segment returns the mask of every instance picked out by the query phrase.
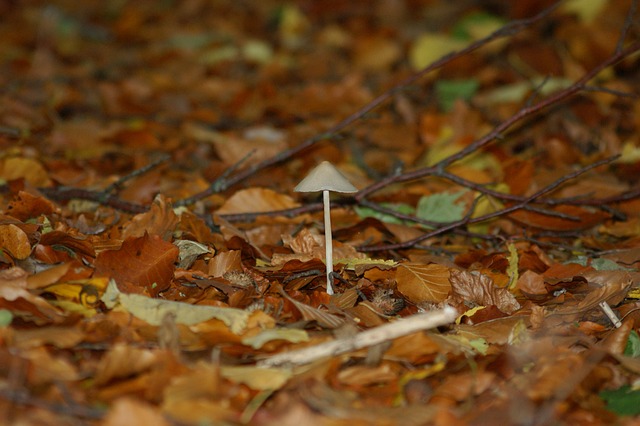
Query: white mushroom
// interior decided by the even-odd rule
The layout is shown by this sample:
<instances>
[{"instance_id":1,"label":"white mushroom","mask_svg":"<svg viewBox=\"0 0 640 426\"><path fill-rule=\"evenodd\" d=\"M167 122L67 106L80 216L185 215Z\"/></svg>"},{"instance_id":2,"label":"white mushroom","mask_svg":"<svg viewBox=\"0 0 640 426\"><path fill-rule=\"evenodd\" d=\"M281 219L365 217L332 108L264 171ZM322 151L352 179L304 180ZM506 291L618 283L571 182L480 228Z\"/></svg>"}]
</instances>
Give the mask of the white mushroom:
<instances>
[{"instance_id":1,"label":"white mushroom","mask_svg":"<svg viewBox=\"0 0 640 426\"><path fill-rule=\"evenodd\" d=\"M358 191L329 161L323 161L310 172L293 190L297 192L317 192L322 191L323 195L325 238L326 253L325 260L326 267L327 289L327 294L334 294L331 273L333 270L333 254L330 209L330 199L329 192L332 191L344 193L353 193Z\"/></svg>"}]
</instances>

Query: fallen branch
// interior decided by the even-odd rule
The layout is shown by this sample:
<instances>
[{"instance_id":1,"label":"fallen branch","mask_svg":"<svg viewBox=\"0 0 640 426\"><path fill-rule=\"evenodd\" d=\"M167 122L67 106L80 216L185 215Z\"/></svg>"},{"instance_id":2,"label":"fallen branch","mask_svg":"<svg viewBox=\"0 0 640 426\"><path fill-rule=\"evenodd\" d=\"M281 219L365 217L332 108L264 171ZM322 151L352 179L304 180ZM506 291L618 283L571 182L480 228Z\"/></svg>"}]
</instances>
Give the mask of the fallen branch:
<instances>
[{"instance_id":1,"label":"fallen branch","mask_svg":"<svg viewBox=\"0 0 640 426\"><path fill-rule=\"evenodd\" d=\"M361 332L352 337L338 339L299 350L281 353L259 361L257 365L261 367L295 366L308 364L324 358L336 356L357 350L369 347L413 333L449 324L453 322L457 316L457 311L453 308L448 306L444 309L411 316Z\"/></svg>"}]
</instances>

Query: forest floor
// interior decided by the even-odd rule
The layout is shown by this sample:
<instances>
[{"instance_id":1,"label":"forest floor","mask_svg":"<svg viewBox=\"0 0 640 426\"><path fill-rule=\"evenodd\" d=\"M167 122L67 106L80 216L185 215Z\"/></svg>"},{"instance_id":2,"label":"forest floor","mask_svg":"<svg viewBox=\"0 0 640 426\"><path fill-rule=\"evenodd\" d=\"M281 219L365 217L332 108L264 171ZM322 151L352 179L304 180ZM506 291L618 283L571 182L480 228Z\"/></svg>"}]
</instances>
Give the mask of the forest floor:
<instances>
[{"instance_id":1,"label":"forest floor","mask_svg":"<svg viewBox=\"0 0 640 426\"><path fill-rule=\"evenodd\" d=\"M640 186L640 30L636 1L570 0L553 8L548 1L489 2L424 0L325 1L31 1L0 1L0 423L11 425L472 425L632 425L640 413ZM322 194L294 192L295 186L316 166L326 159L358 190L331 194L332 284L335 294L328 292Z\"/></svg>"}]
</instances>

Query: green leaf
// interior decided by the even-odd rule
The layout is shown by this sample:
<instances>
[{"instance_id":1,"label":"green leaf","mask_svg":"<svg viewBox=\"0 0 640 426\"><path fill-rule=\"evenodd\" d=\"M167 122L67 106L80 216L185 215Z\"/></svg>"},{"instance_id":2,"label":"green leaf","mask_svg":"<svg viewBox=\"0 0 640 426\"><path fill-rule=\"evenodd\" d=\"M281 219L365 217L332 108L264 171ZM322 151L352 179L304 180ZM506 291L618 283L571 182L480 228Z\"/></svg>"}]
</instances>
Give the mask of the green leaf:
<instances>
[{"instance_id":1,"label":"green leaf","mask_svg":"<svg viewBox=\"0 0 640 426\"><path fill-rule=\"evenodd\" d=\"M129 294L120 292L115 281L111 279L101 299L110 310L119 306L134 316L145 321L151 325L160 326L166 315L173 315L176 323L191 326L215 318L225 323L234 334L241 334L247 325L250 314L248 311L232 308L201 305L195 305L187 303L156 299L133 293Z\"/></svg>"},{"instance_id":2,"label":"green leaf","mask_svg":"<svg viewBox=\"0 0 640 426\"><path fill-rule=\"evenodd\" d=\"M501 85L494 89L490 89L478 96L478 100L487 105L491 105L510 102L520 102L535 89L541 95L547 95L559 90L563 89L571 85L572 81L568 79L559 77L553 77L549 78L543 77L535 77L530 81L518 82L510 84Z\"/></svg>"},{"instance_id":3,"label":"green leaf","mask_svg":"<svg viewBox=\"0 0 640 426\"><path fill-rule=\"evenodd\" d=\"M392 215L372 209L372 208L360 206L356 206L355 209L356 213L363 219L369 217L375 218L383 222L397 224L406 224L407 222ZM382 206L400 213L410 215L414 213L414 209L412 206L402 203L381 203Z\"/></svg>"},{"instance_id":4,"label":"green leaf","mask_svg":"<svg viewBox=\"0 0 640 426\"><path fill-rule=\"evenodd\" d=\"M460 220L464 217L465 209L464 205L455 203L467 190L451 193L438 193L427 196L423 196L419 201L416 210L416 217L435 222L444 223L448 223Z\"/></svg>"},{"instance_id":5,"label":"green leaf","mask_svg":"<svg viewBox=\"0 0 640 426\"><path fill-rule=\"evenodd\" d=\"M488 35L505 25L506 21L501 18L486 12L474 12L465 16L456 23L452 29L451 34L453 38L466 41L479 39Z\"/></svg>"},{"instance_id":6,"label":"green leaf","mask_svg":"<svg viewBox=\"0 0 640 426\"><path fill-rule=\"evenodd\" d=\"M12 320L13 320L13 316L12 312L6 309L0 309L0 327L5 327L11 324Z\"/></svg>"},{"instance_id":7,"label":"green leaf","mask_svg":"<svg viewBox=\"0 0 640 426\"><path fill-rule=\"evenodd\" d=\"M567 0L562 6L563 11L576 14L581 21L588 24L592 22L603 13L605 6L607 6L607 0Z\"/></svg>"},{"instance_id":8,"label":"green leaf","mask_svg":"<svg viewBox=\"0 0 640 426\"><path fill-rule=\"evenodd\" d=\"M456 80L438 80L435 84L435 89L438 102L440 107L443 111L448 112L452 109L454 104L457 99L462 99L466 101L470 100L475 94L479 87L479 82L475 79L460 79Z\"/></svg>"},{"instance_id":9,"label":"green leaf","mask_svg":"<svg viewBox=\"0 0 640 426\"><path fill-rule=\"evenodd\" d=\"M519 265L519 256L517 250L515 246L512 242L508 242L507 246L509 253L508 257L509 265L507 271L509 278L509 289L511 290L515 289L519 276L518 263Z\"/></svg>"},{"instance_id":10,"label":"green leaf","mask_svg":"<svg viewBox=\"0 0 640 426\"><path fill-rule=\"evenodd\" d=\"M414 70L420 70L446 55L464 48L467 44L467 42L456 39L448 35L433 33L424 33L416 38L412 44L409 53L409 60Z\"/></svg>"},{"instance_id":11,"label":"green leaf","mask_svg":"<svg viewBox=\"0 0 640 426\"><path fill-rule=\"evenodd\" d=\"M566 263L576 263L585 266L590 266L599 271L633 271L634 269L630 268L626 268L620 265L614 261L609 259L601 258L595 258L595 259L585 256L577 256Z\"/></svg>"},{"instance_id":12,"label":"green leaf","mask_svg":"<svg viewBox=\"0 0 640 426\"><path fill-rule=\"evenodd\" d=\"M486 355L489 348L489 345L487 341L483 338L476 338L478 339L473 339L469 340L469 344L479 353L482 355Z\"/></svg>"},{"instance_id":13,"label":"green leaf","mask_svg":"<svg viewBox=\"0 0 640 426\"><path fill-rule=\"evenodd\" d=\"M632 330L630 334L625 348L624 355L636 358L640 357L640 337L636 331Z\"/></svg>"},{"instance_id":14,"label":"green leaf","mask_svg":"<svg viewBox=\"0 0 640 426\"><path fill-rule=\"evenodd\" d=\"M629 386L624 386L615 390L608 390L600 392L600 397L607 402L607 409L621 416L634 416L640 414L640 391L636 390L632 390Z\"/></svg>"}]
</instances>

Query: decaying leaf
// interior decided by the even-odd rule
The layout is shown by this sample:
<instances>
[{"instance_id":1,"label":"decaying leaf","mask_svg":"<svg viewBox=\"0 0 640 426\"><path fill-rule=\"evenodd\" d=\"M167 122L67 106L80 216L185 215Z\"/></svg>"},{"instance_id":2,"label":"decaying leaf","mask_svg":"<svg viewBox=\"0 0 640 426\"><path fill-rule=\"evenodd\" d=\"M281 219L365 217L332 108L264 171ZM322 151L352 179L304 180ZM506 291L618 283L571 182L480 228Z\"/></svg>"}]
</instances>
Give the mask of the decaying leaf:
<instances>
[{"instance_id":1,"label":"decaying leaf","mask_svg":"<svg viewBox=\"0 0 640 426\"><path fill-rule=\"evenodd\" d=\"M179 248L179 260L178 267L186 269L191 266L198 256L209 253L210 249L205 245L194 241L188 240L180 240L173 243Z\"/></svg>"},{"instance_id":2,"label":"decaying leaf","mask_svg":"<svg viewBox=\"0 0 640 426\"><path fill-rule=\"evenodd\" d=\"M451 299L462 302L469 306L478 305L483 306L494 305L504 312L510 314L521 308L520 305L512 294L505 288L498 288L488 276L482 274L458 270L452 270L450 279L452 291Z\"/></svg>"},{"instance_id":3,"label":"decaying leaf","mask_svg":"<svg viewBox=\"0 0 640 426\"><path fill-rule=\"evenodd\" d=\"M5 309L11 312L16 316L28 321L34 321L38 323L57 322L61 321L64 317L58 310L43 298L34 295L27 291L27 279L28 273L22 269L17 267L0 271L0 308Z\"/></svg>"},{"instance_id":4,"label":"decaying leaf","mask_svg":"<svg viewBox=\"0 0 640 426\"><path fill-rule=\"evenodd\" d=\"M142 237L146 234L157 235L166 241L170 239L179 221L177 215L175 214L171 205L162 194L156 196L151 205L149 211L136 215L125 226L122 233L122 238L125 239L131 237Z\"/></svg>"},{"instance_id":5,"label":"decaying leaf","mask_svg":"<svg viewBox=\"0 0 640 426\"><path fill-rule=\"evenodd\" d=\"M332 329L337 328L348 322L345 319L341 317L308 305L298 301L289 296L284 290L281 290L281 294L299 310L305 320L310 321L315 321L321 326Z\"/></svg>"},{"instance_id":6,"label":"decaying leaf","mask_svg":"<svg viewBox=\"0 0 640 426\"><path fill-rule=\"evenodd\" d=\"M246 328L250 312L238 309L199 305L155 299L137 294L126 294L119 291L116 282L111 280L101 300L111 309L119 305L128 312L152 325L160 326L165 316L170 314L174 315L176 324L193 325L215 318L225 323L233 333L239 334Z\"/></svg>"}]
</instances>

